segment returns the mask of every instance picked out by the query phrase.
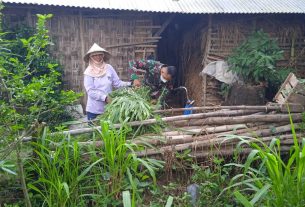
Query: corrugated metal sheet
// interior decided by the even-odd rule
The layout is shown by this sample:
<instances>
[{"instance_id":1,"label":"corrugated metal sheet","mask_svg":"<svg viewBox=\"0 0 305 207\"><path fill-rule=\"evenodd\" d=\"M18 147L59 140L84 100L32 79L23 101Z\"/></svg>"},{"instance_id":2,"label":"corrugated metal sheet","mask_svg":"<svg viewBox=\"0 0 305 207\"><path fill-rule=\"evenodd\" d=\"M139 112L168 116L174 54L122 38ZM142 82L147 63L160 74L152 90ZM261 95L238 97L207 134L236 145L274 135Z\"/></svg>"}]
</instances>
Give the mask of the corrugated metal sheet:
<instances>
[{"instance_id":1,"label":"corrugated metal sheet","mask_svg":"<svg viewBox=\"0 0 305 207\"><path fill-rule=\"evenodd\" d=\"M184 13L199 14L228 13L301 13L305 13L305 0L3 0L4 3L30 4L39 5L61 6L68 7L91 8L99 9L122 10L152 12Z\"/></svg>"}]
</instances>

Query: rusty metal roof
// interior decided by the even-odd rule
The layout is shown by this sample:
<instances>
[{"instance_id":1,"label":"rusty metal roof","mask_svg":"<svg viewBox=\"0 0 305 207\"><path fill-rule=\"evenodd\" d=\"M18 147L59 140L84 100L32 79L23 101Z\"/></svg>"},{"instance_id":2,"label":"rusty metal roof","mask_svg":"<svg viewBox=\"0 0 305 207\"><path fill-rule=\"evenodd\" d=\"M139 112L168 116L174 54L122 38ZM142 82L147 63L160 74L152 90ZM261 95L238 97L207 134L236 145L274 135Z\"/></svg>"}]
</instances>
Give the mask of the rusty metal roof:
<instances>
[{"instance_id":1,"label":"rusty metal roof","mask_svg":"<svg viewBox=\"0 0 305 207\"><path fill-rule=\"evenodd\" d=\"M305 0L1 0L5 3L27 4L36 5L62 6L65 7L89 8L98 9L123 10L149 12L185 13L194 14L205 14L228 13L241 13L245 14L262 13L305 13Z\"/></svg>"}]
</instances>

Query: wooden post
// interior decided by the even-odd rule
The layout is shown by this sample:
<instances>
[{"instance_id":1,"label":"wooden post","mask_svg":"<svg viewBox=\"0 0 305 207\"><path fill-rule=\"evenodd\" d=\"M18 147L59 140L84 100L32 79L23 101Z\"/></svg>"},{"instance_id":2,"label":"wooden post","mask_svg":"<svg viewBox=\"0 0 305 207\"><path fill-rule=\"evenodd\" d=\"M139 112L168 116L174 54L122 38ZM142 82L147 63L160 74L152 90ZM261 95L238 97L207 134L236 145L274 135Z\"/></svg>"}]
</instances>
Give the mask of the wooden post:
<instances>
[{"instance_id":1,"label":"wooden post","mask_svg":"<svg viewBox=\"0 0 305 207\"><path fill-rule=\"evenodd\" d=\"M175 16L176 15L171 15L162 25L160 29L153 35L153 37L157 37L161 35L161 34L171 22L174 18Z\"/></svg>"},{"instance_id":2,"label":"wooden post","mask_svg":"<svg viewBox=\"0 0 305 207\"><path fill-rule=\"evenodd\" d=\"M27 9L26 16L26 22L28 26L32 26L31 12L31 10L29 9Z\"/></svg>"},{"instance_id":3,"label":"wooden post","mask_svg":"<svg viewBox=\"0 0 305 207\"><path fill-rule=\"evenodd\" d=\"M209 54L211 43L212 24L212 15L209 15L208 18L208 30L206 39L206 43L205 48L203 61L202 62L203 68L208 64L207 62L207 58ZM202 102L202 106L206 106L206 98L207 76L204 74L202 74L202 85L203 95Z\"/></svg>"},{"instance_id":4,"label":"wooden post","mask_svg":"<svg viewBox=\"0 0 305 207\"><path fill-rule=\"evenodd\" d=\"M84 38L84 34L83 30L84 30L83 16L81 11L79 11L79 32L81 48L81 57L80 61L82 62L82 70L81 68L82 73L81 73L82 75L86 67L86 63L84 62L83 58L85 54L85 47ZM87 94L85 93L83 97L81 99L81 104L83 108L83 109L85 113L85 109L87 100ZM82 92L85 92L84 83L83 79L81 79L81 84Z\"/></svg>"}]
</instances>

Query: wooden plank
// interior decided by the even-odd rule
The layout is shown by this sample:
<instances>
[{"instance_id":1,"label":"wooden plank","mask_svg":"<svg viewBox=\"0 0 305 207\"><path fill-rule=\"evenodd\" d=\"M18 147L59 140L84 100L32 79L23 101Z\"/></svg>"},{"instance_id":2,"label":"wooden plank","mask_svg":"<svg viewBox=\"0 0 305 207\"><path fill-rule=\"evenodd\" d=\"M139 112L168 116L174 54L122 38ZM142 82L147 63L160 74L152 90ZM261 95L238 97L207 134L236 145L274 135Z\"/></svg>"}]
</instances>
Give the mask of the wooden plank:
<instances>
[{"instance_id":1,"label":"wooden plank","mask_svg":"<svg viewBox=\"0 0 305 207\"><path fill-rule=\"evenodd\" d=\"M163 26L157 25L152 25L150 26L135 26L136 28L145 29L159 29Z\"/></svg>"},{"instance_id":2,"label":"wooden plank","mask_svg":"<svg viewBox=\"0 0 305 207\"><path fill-rule=\"evenodd\" d=\"M84 57L85 53L84 33L83 29L84 29L83 15L81 11L79 13L79 21L80 25L79 30L80 39L81 51L81 56ZM87 103L87 95L85 92L84 96L82 96L81 100L81 104L84 110ZM84 61L82 59L82 70L81 68L82 73L80 74L84 74L83 73L86 68L86 65ZM83 79L81 79L81 84L82 92L86 91L84 85Z\"/></svg>"},{"instance_id":3,"label":"wooden plank","mask_svg":"<svg viewBox=\"0 0 305 207\"><path fill-rule=\"evenodd\" d=\"M141 45L152 43L156 43L159 41L157 40L148 40L150 41L138 42L125 43L114 45L110 45L105 47L108 49L109 48L124 47L132 46Z\"/></svg>"},{"instance_id":4,"label":"wooden plank","mask_svg":"<svg viewBox=\"0 0 305 207\"><path fill-rule=\"evenodd\" d=\"M305 96L299 94L291 93L291 94L287 99L286 101L289 103L297 103L303 105L305 105Z\"/></svg>"},{"instance_id":5,"label":"wooden plank","mask_svg":"<svg viewBox=\"0 0 305 207\"><path fill-rule=\"evenodd\" d=\"M159 30L153 35L154 37L158 36L162 35L161 34L171 22L174 18L176 16L174 14L172 15L164 22Z\"/></svg>"},{"instance_id":6,"label":"wooden plank","mask_svg":"<svg viewBox=\"0 0 305 207\"><path fill-rule=\"evenodd\" d=\"M281 92L284 90L285 86L289 80L291 76L295 75L292 73L290 73L285 80L278 91L274 98L274 100L278 100L278 96L280 96Z\"/></svg>"},{"instance_id":7,"label":"wooden plank","mask_svg":"<svg viewBox=\"0 0 305 207\"><path fill-rule=\"evenodd\" d=\"M157 37L142 37L145 39L161 39L163 38L159 36Z\"/></svg>"},{"instance_id":8,"label":"wooden plank","mask_svg":"<svg viewBox=\"0 0 305 207\"><path fill-rule=\"evenodd\" d=\"M297 85L299 82L296 76L294 74L290 77L289 82L292 86L293 87L297 86Z\"/></svg>"},{"instance_id":9,"label":"wooden plank","mask_svg":"<svg viewBox=\"0 0 305 207\"><path fill-rule=\"evenodd\" d=\"M141 47L150 48L157 48L157 45L137 45L137 47ZM148 51L146 50L145 50L146 52Z\"/></svg>"}]
</instances>

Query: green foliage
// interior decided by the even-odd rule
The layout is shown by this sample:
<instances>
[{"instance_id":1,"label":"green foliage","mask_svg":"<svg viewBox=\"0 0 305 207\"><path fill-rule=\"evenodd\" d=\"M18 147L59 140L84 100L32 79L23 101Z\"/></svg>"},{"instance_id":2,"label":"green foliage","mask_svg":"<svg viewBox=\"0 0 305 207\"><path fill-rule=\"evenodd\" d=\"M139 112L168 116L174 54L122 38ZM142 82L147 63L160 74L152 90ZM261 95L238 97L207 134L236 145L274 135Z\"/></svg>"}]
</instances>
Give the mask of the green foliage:
<instances>
[{"instance_id":1,"label":"green foliage","mask_svg":"<svg viewBox=\"0 0 305 207\"><path fill-rule=\"evenodd\" d=\"M199 195L198 206L213 206L220 207L224 206L228 207L230 206L234 206L234 201L229 190L221 194L222 191L228 186L233 169L232 167L223 167L224 160L215 158L214 157L213 166L205 168L195 165L193 165L194 173L192 177L192 181L198 184L200 192Z\"/></svg>"},{"instance_id":2,"label":"green foliage","mask_svg":"<svg viewBox=\"0 0 305 207\"><path fill-rule=\"evenodd\" d=\"M239 186L240 190L236 190L234 194L238 201L245 206L275 206L279 207L290 206L304 206L305 198L305 139L298 139L296 135L294 125L290 117L292 135L294 144L289 151L289 156L287 161L282 157L281 150L281 140L274 138L268 146L258 138L236 137L229 137L232 138L237 138L241 140L241 144L245 144L250 146L252 150L244 164L237 164L233 163L228 165L240 168L243 173L235 175L232 179L232 183L227 189ZM253 164L259 162L258 168Z\"/></svg>"},{"instance_id":3,"label":"green foliage","mask_svg":"<svg viewBox=\"0 0 305 207\"><path fill-rule=\"evenodd\" d=\"M27 168L28 176L27 175L28 182L28 186L36 195L31 199L41 199L40 203L43 203L47 206L77 206L82 200L81 183L87 179L90 171L93 167L103 160L103 157L91 163L83 163L80 149L76 141L71 141L69 136L62 138L62 142L57 143L54 151L49 148L53 143L46 130L45 130L39 142L32 143L34 150L35 156L29 160Z\"/></svg>"},{"instance_id":4,"label":"green foliage","mask_svg":"<svg viewBox=\"0 0 305 207\"><path fill-rule=\"evenodd\" d=\"M0 93L2 97L0 101L0 119L1 127L0 137L4 137L4 142L11 141L7 137L12 137L24 130L29 129L35 120L40 121L46 121L53 124L57 123L62 119L61 115L63 114L64 106L70 104L80 96L71 91L64 91L60 89L60 80L62 75L58 70L58 64L46 62L48 55L47 48L51 43L49 39L48 32L45 25L47 20L53 15L38 15L37 27L34 35L26 39L12 40L7 40L4 33L0 37L0 54ZM13 50L18 41L22 42L23 54L14 54Z\"/></svg>"},{"instance_id":5,"label":"green foliage","mask_svg":"<svg viewBox=\"0 0 305 207\"><path fill-rule=\"evenodd\" d=\"M25 166L27 178L27 185L31 192L31 201L34 206L87 206L93 203L97 206L118 206L122 204L123 199L120 199L124 194L125 202L130 198L131 206L138 206L141 201L141 194L145 188L156 188L156 172L163 167L163 162L154 159L146 158L140 158L135 154L139 150L143 150L142 146L130 143L126 139L127 128L116 130L109 128L108 123L102 122L102 127L93 138L96 141L103 141L103 146L96 148L95 144L81 148L77 141L68 135L59 134L54 137L46 128L36 141L32 143L33 151L33 157L29 158ZM126 196L128 191L131 196ZM122 194L123 190L126 193Z\"/></svg>"},{"instance_id":6,"label":"green foliage","mask_svg":"<svg viewBox=\"0 0 305 207\"><path fill-rule=\"evenodd\" d=\"M136 88L127 88L119 89L111 93L110 95L112 99L111 103L106 105L105 112L100 119L107 121L111 123L121 123L135 121L141 121L146 120L150 118L158 118L153 112L153 107L150 103L150 89L147 87ZM134 126L132 132L134 137L137 135L149 132L160 132L162 123L160 123L143 126L135 127Z\"/></svg>"},{"instance_id":7,"label":"green foliage","mask_svg":"<svg viewBox=\"0 0 305 207\"><path fill-rule=\"evenodd\" d=\"M114 91L111 95L112 99L111 103L107 105L105 111L105 115L106 119L113 123L118 123L126 121L140 121L145 120L152 117L152 108L149 102L149 91L147 88L139 89L123 88L125 89L121 89Z\"/></svg>"},{"instance_id":8,"label":"green foliage","mask_svg":"<svg viewBox=\"0 0 305 207\"><path fill-rule=\"evenodd\" d=\"M229 94L231 87L232 86L225 83L222 83L220 87L220 91L219 94L226 100Z\"/></svg>"},{"instance_id":9,"label":"green foliage","mask_svg":"<svg viewBox=\"0 0 305 207\"><path fill-rule=\"evenodd\" d=\"M5 173L16 175L16 171L15 173L13 169L15 166L16 165L7 162L7 161L2 160L1 162L0 160L0 173L1 171L3 172L7 172Z\"/></svg>"},{"instance_id":10,"label":"green foliage","mask_svg":"<svg viewBox=\"0 0 305 207\"><path fill-rule=\"evenodd\" d=\"M144 206L157 207L171 206L180 207L191 207L190 196L186 191L185 193L185 187L183 187L177 183L170 183L167 185L159 186L159 187L151 191L152 195L152 198L149 204Z\"/></svg>"},{"instance_id":11,"label":"green foliage","mask_svg":"<svg viewBox=\"0 0 305 207\"><path fill-rule=\"evenodd\" d=\"M98 149L98 154L105 159L99 164L99 168L102 173L104 181L107 186L106 195L112 195L117 196L124 190L131 190L131 202L132 206L136 206L136 201L141 201L141 198L139 194L141 188L151 185L151 180L154 187L156 184L156 171L163 167L163 162L149 158L138 158L135 152L141 149L141 146L131 143L126 140L126 128L122 128L118 131L109 128L109 125L105 122L101 122L102 130L98 133L104 144L102 148ZM93 153L93 160L99 158Z\"/></svg>"},{"instance_id":12,"label":"green foliage","mask_svg":"<svg viewBox=\"0 0 305 207\"><path fill-rule=\"evenodd\" d=\"M241 76L246 83L250 83L255 84L262 82L270 82L280 78L278 70L276 67L276 61L280 60L283 56L283 51L279 47L275 39L271 39L267 34L261 31L257 31L252 34L248 39L235 49L233 54L229 57L228 61L230 65L230 70Z\"/></svg>"}]
</instances>

